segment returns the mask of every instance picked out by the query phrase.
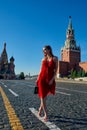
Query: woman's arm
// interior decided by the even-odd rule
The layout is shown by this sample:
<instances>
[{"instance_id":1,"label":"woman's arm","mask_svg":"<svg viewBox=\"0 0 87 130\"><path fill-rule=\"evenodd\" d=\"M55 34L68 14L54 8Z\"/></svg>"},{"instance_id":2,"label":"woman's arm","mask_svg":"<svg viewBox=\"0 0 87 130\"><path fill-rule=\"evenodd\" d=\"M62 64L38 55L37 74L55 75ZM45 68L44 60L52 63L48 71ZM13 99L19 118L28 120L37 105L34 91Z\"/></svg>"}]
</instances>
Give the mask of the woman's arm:
<instances>
[{"instance_id":1,"label":"woman's arm","mask_svg":"<svg viewBox=\"0 0 87 130\"><path fill-rule=\"evenodd\" d=\"M44 57L41 62L41 65L39 73L37 78L36 83L36 85L39 79L42 68L42 64L44 59Z\"/></svg>"},{"instance_id":2,"label":"woman's arm","mask_svg":"<svg viewBox=\"0 0 87 130\"><path fill-rule=\"evenodd\" d=\"M58 63L58 59L55 55L53 58L53 60L55 63L54 75L53 76L49 83L49 85L51 85L55 79L57 75Z\"/></svg>"},{"instance_id":3,"label":"woman's arm","mask_svg":"<svg viewBox=\"0 0 87 130\"><path fill-rule=\"evenodd\" d=\"M57 76L58 64L58 57L55 56L54 59L55 65L55 69L54 76L56 77Z\"/></svg>"}]
</instances>

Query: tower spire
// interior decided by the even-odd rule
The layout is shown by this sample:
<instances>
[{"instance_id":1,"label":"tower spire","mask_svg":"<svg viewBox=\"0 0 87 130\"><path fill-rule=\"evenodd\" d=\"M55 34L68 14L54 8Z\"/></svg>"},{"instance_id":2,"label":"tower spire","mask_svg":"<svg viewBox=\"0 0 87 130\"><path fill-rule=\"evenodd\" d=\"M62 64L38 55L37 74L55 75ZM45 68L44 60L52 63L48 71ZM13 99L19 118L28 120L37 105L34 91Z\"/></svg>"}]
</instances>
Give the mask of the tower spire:
<instances>
[{"instance_id":1,"label":"tower spire","mask_svg":"<svg viewBox=\"0 0 87 130\"><path fill-rule=\"evenodd\" d=\"M68 28L66 32L66 38L69 39L74 39L74 30L72 26L72 19L70 15L69 17L69 21Z\"/></svg>"},{"instance_id":2,"label":"tower spire","mask_svg":"<svg viewBox=\"0 0 87 130\"><path fill-rule=\"evenodd\" d=\"M68 29L71 30L72 30L72 19L70 15L69 18L69 22Z\"/></svg>"},{"instance_id":3,"label":"tower spire","mask_svg":"<svg viewBox=\"0 0 87 130\"><path fill-rule=\"evenodd\" d=\"M4 49L6 49L6 43L4 43Z\"/></svg>"},{"instance_id":4,"label":"tower spire","mask_svg":"<svg viewBox=\"0 0 87 130\"><path fill-rule=\"evenodd\" d=\"M4 43L4 48L2 52L1 56L3 63L8 63L8 58L6 50L6 43Z\"/></svg>"}]
</instances>

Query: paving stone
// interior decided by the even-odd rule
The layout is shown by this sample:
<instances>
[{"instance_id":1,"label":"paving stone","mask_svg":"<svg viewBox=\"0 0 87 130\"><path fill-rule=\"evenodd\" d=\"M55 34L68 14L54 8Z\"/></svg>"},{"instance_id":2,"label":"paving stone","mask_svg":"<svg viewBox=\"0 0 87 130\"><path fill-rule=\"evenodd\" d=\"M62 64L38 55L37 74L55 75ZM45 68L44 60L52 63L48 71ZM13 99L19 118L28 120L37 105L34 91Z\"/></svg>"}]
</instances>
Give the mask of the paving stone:
<instances>
[{"instance_id":1,"label":"paving stone","mask_svg":"<svg viewBox=\"0 0 87 130\"><path fill-rule=\"evenodd\" d=\"M74 84L70 82L71 83L60 82L58 81L56 89L58 91L66 92L71 94L71 96L69 96L57 93L56 94L55 96L50 95L47 99L47 108L49 119L52 122L56 125L62 130L87 130L87 93L81 93L78 91L87 92L87 84ZM34 95L33 92L34 87L29 87L29 83L30 85L35 83L35 81L15 81L5 80L2 82L8 86L7 88L3 87L5 86L1 84L3 89L7 96L16 114L20 120L21 123L24 129L25 130L49 130L49 128L43 123L36 118L29 110L30 107L34 107L37 111L38 110L40 102L40 100L37 95ZM3 130L11 130L11 125L10 127L9 121L6 110L4 106L4 105L1 94L0 95L0 129ZM8 91L8 88L11 89L19 95L20 96L16 97ZM72 90L76 90L79 92L74 91ZM70 89L72 91L69 91ZM68 88L69 90L67 90Z\"/></svg>"}]
</instances>

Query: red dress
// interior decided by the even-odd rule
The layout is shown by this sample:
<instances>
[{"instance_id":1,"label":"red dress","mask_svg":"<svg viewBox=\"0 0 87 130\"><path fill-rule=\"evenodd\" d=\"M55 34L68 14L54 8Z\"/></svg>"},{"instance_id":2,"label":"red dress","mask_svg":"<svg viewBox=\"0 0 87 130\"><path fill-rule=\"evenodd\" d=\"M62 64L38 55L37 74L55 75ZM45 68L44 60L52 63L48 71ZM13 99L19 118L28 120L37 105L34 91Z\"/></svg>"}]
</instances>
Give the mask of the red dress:
<instances>
[{"instance_id":1,"label":"red dress","mask_svg":"<svg viewBox=\"0 0 87 130\"><path fill-rule=\"evenodd\" d=\"M39 90L38 94L40 98L44 98L45 97L49 94L53 94L54 96L55 92L55 87L56 83L55 85L55 79L52 84L53 85L49 85L49 81L53 78L54 75L55 63L52 57L51 61L47 61L45 58L42 62L42 64L41 71L39 75L39 77L37 83Z\"/></svg>"}]
</instances>

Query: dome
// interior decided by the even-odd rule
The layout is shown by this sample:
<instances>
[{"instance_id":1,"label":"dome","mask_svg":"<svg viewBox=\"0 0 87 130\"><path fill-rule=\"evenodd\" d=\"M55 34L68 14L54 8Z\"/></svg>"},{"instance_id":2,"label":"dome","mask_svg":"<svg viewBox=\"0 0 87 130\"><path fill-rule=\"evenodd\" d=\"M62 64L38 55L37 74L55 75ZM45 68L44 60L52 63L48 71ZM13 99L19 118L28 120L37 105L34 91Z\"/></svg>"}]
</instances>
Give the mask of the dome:
<instances>
[{"instance_id":1,"label":"dome","mask_svg":"<svg viewBox=\"0 0 87 130\"><path fill-rule=\"evenodd\" d=\"M10 61L14 61L13 55L10 59Z\"/></svg>"}]
</instances>

